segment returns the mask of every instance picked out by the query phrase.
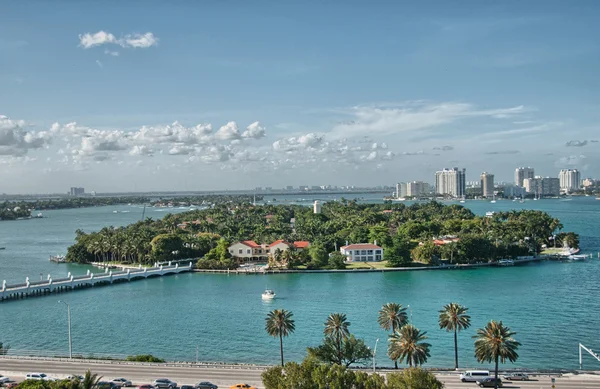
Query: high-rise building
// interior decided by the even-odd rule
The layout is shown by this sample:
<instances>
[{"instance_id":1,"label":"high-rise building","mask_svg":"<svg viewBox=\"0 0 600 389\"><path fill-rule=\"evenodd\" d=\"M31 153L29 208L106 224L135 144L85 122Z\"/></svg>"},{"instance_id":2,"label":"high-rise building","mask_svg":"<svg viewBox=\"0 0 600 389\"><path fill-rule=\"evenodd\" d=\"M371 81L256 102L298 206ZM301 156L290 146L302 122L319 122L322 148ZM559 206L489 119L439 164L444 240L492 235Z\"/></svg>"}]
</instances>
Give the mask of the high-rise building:
<instances>
[{"instance_id":1,"label":"high-rise building","mask_svg":"<svg viewBox=\"0 0 600 389\"><path fill-rule=\"evenodd\" d=\"M560 193L560 183L558 178L550 177L545 177L537 176L533 178L528 178L524 179L524 187L527 193L532 194L536 197L549 196L558 196Z\"/></svg>"},{"instance_id":2,"label":"high-rise building","mask_svg":"<svg viewBox=\"0 0 600 389\"><path fill-rule=\"evenodd\" d=\"M580 172L576 169L562 169L559 174L560 190L567 193L574 191L579 190L580 186Z\"/></svg>"},{"instance_id":3,"label":"high-rise building","mask_svg":"<svg viewBox=\"0 0 600 389\"><path fill-rule=\"evenodd\" d=\"M459 170L456 166L452 169L443 168L443 170L436 172L436 194L443 195L448 195L454 197L463 197L466 193L466 169Z\"/></svg>"},{"instance_id":4,"label":"high-rise building","mask_svg":"<svg viewBox=\"0 0 600 389\"><path fill-rule=\"evenodd\" d=\"M70 195L73 196L80 196L85 194L85 189L81 187L71 187L70 190Z\"/></svg>"},{"instance_id":5,"label":"high-rise building","mask_svg":"<svg viewBox=\"0 0 600 389\"><path fill-rule=\"evenodd\" d=\"M524 185L524 179L532 179L535 177L534 173L534 169L530 167L518 167L515 171L515 185L523 187Z\"/></svg>"},{"instance_id":6,"label":"high-rise building","mask_svg":"<svg viewBox=\"0 0 600 389\"><path fill-rule=\"evenodd\" d=\"M414 182L410 182L406 183L406 190L407 194L406 195L410 197L420 197L429 194L430 189L430 185L428 183L421 181L412 181Z\"/></svg>"},{"instance_id":7,"label":"high-rise building","mask_svg":"<svg viewBox=\"0 0 600 389\"><path fill-rule=\"evenodd\" d=\"M316 214L320 214L321 212L321 203L317 200L315 200L313 206L313 213Z\"/></svg>"},{"instance_id":8,"label":"high-rise building","mask_svg":"<svg viewBox=\"0 0 600 389\"><path fill-rule=\"evenodd\" d=\"M494 175L486 172L483 172L480 177L482 192L483 197L489 198L494 196Z\"/></svg>"}]
</instances>

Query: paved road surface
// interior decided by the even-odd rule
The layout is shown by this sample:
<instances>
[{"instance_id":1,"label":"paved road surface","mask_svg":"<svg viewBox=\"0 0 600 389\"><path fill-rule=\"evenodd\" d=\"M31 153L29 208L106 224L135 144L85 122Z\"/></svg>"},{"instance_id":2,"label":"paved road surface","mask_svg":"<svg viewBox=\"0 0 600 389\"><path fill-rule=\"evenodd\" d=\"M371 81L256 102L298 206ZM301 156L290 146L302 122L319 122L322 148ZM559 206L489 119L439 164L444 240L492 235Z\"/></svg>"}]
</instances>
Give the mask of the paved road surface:
<instances>
[{"instance_id":1,"label":"paved road surface","mask_svg":"<svg viewBox=\"0 0 600 389\"><path fill-rule=\"evenodd\" d=\"M82 374L89 369L108 380L118 377L124 377L132 380L135 384L150 383L157 378L169 378L180 384L195 384L201 381L210 381L216 384L221 388L227 388L234 383L246 383L263 388L260 376L261 368L214 367L183 365L158 365L92 362L87 361L83 362L77 361L72 362L61 360L24 359L0 358L0 374L5 375L17 380L22 380L27 372L42 372L58 378L63 378L70 374ZM567 375L560 377L556 376L555 389L582 389L595 388L600 389L600 375L589 375ZM549 389L553 387L549 375L534 376L530 382L506 382L504 388ZM450 373L440 373L437 377L445 383L447 389L477 388L474 383L459 383L458 375Z\"/></svg>"}]
</instances>

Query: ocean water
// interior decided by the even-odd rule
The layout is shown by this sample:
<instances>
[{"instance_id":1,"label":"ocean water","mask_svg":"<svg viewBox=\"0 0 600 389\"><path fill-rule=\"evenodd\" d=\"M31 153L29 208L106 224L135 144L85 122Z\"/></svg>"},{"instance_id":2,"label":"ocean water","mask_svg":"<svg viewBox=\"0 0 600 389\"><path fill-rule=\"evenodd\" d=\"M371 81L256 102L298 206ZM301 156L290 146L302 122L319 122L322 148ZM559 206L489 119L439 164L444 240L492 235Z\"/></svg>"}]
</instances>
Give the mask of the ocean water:
<instances>
[{"instance_id":1,"label":"ocean water","mask_svg":"<svg viewBox=\"0 0 600 389\"><path fill-rule=\"evenodd\" d=\"M468 201L464 204L476 213L512 209L541 209L561 219L566 229L580 233L583 253L594 253L594 259L572 263L544 262L515 267L448 271L348 274L297 274L257 276L210 274L185 274L81 290L75 292L0 303L0 341L11 345L13 349L54 351L64 353L68 350L65 307L56 303L60 297L72 306L73 352L89 354L100 353L127 354L150 353L171 360L194 360L197 346L202 361L249 363L278 363L278 340L268 336L264 330L264 317L273 308L286 308L294 313L297 331L283 342L286 359L302 360L307 346L317 345L322 337L323 323L330 312L345 312L351 322L350 331L374 347L378 338L377 365L392 365L386 355L387 334L377 326L377 313L382 304L393 301L409 306L413 324L427 332L432 346L428 366L451 367L453 363L453 335L440 330L437 323L438 309L453 300L470 308L473 326L459 335L460 366L471 367L480 365L474 360L472 335L490 319L502 320L517 333L516 337L522 344L516 366L530 368L578 368L578 342L594 349L600 347L597 323L600 306L600 262L595 255L600 249L600 201L587 197L570 200L545 200L524 202L499 201L495 204L482 201ZM0 222L0 256L0 278L11 283L51 273L54 277L87 272L88 266L49 263L47 256L64 252L74 238L74 230L92 231L107 225L123 225L140 219L142 210L139 206L120 206L46 212L46 219ZM266 287L276 290L277 300L263 302L259 296ZM281 196L278 201L310 204L314 198L308 196L293 198ZM147 208L145 216L160 217L166 212L181 211ZM589 356L583 367L598 369L600 364ZM380 201L380 195L364 195L364 201Z\"/></svg>"}]
</instances>

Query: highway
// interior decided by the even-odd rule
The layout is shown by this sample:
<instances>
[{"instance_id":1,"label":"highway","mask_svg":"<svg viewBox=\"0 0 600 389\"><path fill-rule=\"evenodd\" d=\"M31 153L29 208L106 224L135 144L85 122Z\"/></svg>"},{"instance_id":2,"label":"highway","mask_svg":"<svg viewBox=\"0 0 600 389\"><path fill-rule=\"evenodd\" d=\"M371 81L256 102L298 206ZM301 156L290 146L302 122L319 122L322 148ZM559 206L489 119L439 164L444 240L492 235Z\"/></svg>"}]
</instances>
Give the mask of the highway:
<instances>
[{"instance_id":1,"label":"highway","mask_svg":"<svg viewBox=\"0 0 600 389\"><path fill-rule=\"evenodd\" d=\"M168 378L180 384L196 384L201 381L210 381L222 388L227 388L231 385L238 383L247 383L258 388L264 388L260 376L263 368L243 367L228 365L217 366L209 365L177 364L146 364L121 362L89 361L70 361L62 359L34 359L0 358L0 374L7 376L18 381L23 380L25 375L30 372L42 372L57 378L63 378L71 374L82 374L88 369L108 380L119 377L124 377L131 380L135 384L151 383L155 378ZM555 389L575 389L600 388L600 375L585 374L581 375L574 375L568 374L561 376L555 375ZM546 375L531 375L532 380L527 382L504 382L504 388L522 388L541 389L552 388L550 376ZM457 373L436 373L447 389L477 388L474 383L460 383Z\"/></svg>"}]
</instances>

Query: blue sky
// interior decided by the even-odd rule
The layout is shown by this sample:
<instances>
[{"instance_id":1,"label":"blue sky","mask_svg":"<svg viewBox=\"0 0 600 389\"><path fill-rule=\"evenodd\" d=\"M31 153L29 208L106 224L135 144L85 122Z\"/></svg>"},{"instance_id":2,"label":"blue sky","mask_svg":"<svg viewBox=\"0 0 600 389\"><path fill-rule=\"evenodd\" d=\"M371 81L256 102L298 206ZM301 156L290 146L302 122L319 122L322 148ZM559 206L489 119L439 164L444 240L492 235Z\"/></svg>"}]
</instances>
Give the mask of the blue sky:
<instances>
[{"instance_id":1,"label":"blue sky","mask_svg":"<svg viewBox=\"0 0 600 389\"><path fill-rule=\"evenodd\" d=\"M432 180L434 171L451 166L467 167L468 180L475 180L482 171L495 172L497 180L511 180L515 166L534 165L538 174L556 176L560 168L580 168L585 176L598 176L600 125L600 55L597 38L600 34L600 4L594 1L532 1L316 2L227 1L125 2L24 1L3 3L0 44L0 192L62 192L75 185L98 191L248 189L258 186L315 185L381 185L406 180Z\"/></svg>"}]
</instances>

